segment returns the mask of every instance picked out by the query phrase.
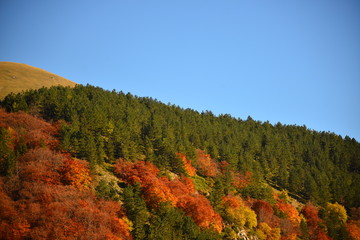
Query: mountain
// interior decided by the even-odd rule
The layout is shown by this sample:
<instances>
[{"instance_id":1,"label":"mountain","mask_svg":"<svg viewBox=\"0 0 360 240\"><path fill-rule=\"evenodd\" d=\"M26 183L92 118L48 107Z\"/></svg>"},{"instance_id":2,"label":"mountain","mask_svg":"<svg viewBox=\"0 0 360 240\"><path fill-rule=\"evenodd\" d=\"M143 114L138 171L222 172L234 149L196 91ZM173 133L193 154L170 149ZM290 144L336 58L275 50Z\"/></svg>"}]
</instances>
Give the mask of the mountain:
<instances>
[{"instance_id":1,"label":"mountain","mask_svg":"<svg viewBox=\"0 0 360 240\"><path fill-rule=\"evenodd\" d=\"M47 87L59 85L62 86L68 86L75 87L76 83L57 75L41 69L26 64L10 62L0 62L0 99L2 99L8 94L12 92L17 93L25 90L32 89L38 89L42 87Z\"/></svg>"}]
</instances>

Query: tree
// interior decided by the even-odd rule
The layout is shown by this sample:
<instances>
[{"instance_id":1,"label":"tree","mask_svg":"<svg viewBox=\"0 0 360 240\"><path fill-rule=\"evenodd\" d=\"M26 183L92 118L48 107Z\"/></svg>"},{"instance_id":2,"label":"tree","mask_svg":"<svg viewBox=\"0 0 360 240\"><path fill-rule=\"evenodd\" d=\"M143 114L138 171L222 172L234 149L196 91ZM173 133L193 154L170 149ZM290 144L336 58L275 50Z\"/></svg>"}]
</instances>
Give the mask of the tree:
<instances>
[{"instance_id":1,"label":"tree","mask_svg":"<svg viewBox=\"0 0 360 240\"><path fill-rule=\"evenodd\" d=\"M211 159L209 154L205 154L205 152L201 150L198 149L197 152L197 161L199 173L205 176L213 177L217 175L219 171L218 167L216 163L213 159Z\"/></svg>"},{"instance_id":2,"label":"tree","mask_svg":"<svg viewBox=\"0 0 360 240\"><path fill-rule=\"evenodd\" d=\"M249 207L245 204L243 200L238 196L233 196L229 195L225 197L223 197L223 200L221 204L222 212L222 216L224 220L234 228L237 229L242 229L246 226L248 229L252 229L257 226L257 221L255 212Z\"/></svg>"},{"instance_id":3,"label":"tree","mask_svg":"<svg viewBox=\"0 0 360 240\"><path fill-rule=\"evenodd\" d=\"M279 221L280 221L278 217L274 215L274 212L272 206L267 202L263 200L255 200L252 204L251 208L254 210L257 216L257 219L258 223L265 223L269 226L273 228L278 227L279 225Z\"/></svg>"},{"instance_id":4,"label":"tree","mask_svg":"<svg viewBox=\"0 0 360 240\"><path fill-rule=\"evenodd\" d=\"M263 222L262 221L259 225L258 230L257 228L256 234L260 240L279 240L281 236L280 233L280 228L271 228L267 223Z\"/></svg>"},{"instance_id":5,"label":"tree","mask_svg":"<svg viewBox=\"0 0 360 240\"><path fill-rule=\"evenodd\" d=\"M146 206L145 202L141 196L141 188L139 184L129 185L124 189L123 194L123 202L126 213L128 217L131 221L133 225L132 233L135 239L146 239L146 231L150 223L149 221L150 215Z\"/></svg>"},{"instance_id":6,"label":"tree","mask_svg":"<svg viewBox=\"0 0 360 240\"><path fill-rule=\"evenodd\" d=\"M348 218L346 210L343 206L337 203L328 203L326 206L325 210L326 212L325 221L328 228L329 236L335 239L335 240L344 238L345 230L345 224Z\"/></svg>"},{"instance_id":7,"label":"tree","mask_svg":"<svg viewBox=\"0 0 360 240\"><path fill-rule=\"evenodd\" d=\"M90 187L91 179L90 174L89 163L83 160L77 160L70 158L72 157L67 157L63 162L63 164L59 170L59 172L61 175L61 182L66 185L70 185L75 187L79 189L87 189Z\"/></svg>"},{"instance_id":8,"label":"tree","mask_svg":"<svg viewBox=\"0 0 360 240\"><path fill-rule=\"evenodd\" d=\"M307 204L302 208L301 213L305 218L306 220L306 224L307 228L305 229L309 232L305 233L309 236L309 239L314 240L319 240L323 239L326 240L330 239L323 228L324 223L322 219L319 216L319 212L317 207L312 204Z\"/></svg>"},{"instance_id":9,"label":"tree","mask_svg":"<svg viewBox=\"0 0 360 240\"><path fill-rule=\"evenodd\" d=\"M0 127L0 175L10 175L16 172L16 164L17 164L15 155L14 151L13 138L11 135L11 131L14 131L10 128L7 129L3 127Z\"/></svg>"}]
</instances>

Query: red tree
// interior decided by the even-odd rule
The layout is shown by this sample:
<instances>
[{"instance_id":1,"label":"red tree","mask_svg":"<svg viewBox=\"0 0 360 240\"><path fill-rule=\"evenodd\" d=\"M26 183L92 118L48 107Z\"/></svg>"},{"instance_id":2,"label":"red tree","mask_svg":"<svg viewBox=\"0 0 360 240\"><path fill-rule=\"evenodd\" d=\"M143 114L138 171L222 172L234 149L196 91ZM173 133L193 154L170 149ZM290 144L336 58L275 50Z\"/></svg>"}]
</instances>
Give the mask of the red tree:
<instances>
[{"instance_id":1,"label":"red tree","mask_svg":"<svg viewBox=\"0 0 360 240\"><path fill-rule=\"evenodd\" d=\"M0 109L0 125L13 128L14 129L15 145L24 144L29 148L33 148L44 145L48 146L52 149L58 148L59 140L54 136L58 135L58 129L43 120L22 112L10 113L5 112L3 109Z\"/></svg>"},{"instance_id":2,"label":"red tree","mask_svg":"<svg viewBox=\"0 0 360 240\"><path fill-rule=\"evenodd\" d=\"M66 185L70 185L75 187L79 189L88 189L91 182L89 163L83 160L76 159L76 160L69 157L68 157L63 161L63 165L60 167L59 171L61 175L61 182Z\"/></svg>"},{"instance_id":3,"label":"red tree","mask_svg":"<svg viewBox=\"0 0 360 240\"><path fill-rule=\"evenodd\" d=\"M201 174L205 176L213 177L217 175L219 172L218 166L216 162L212 159L211 159L209 154L207 154L203 151L198 149L197 151L196 149L197 155L197 159L198 169L200 173Z\"/></svg>"},{"instance_id":4,"label":"red tree","mask_svg":"<svg viewBox=\"0 0 360 240\"><path fill-rule=\"evenodd\" d=\"M323 220L319 217L318 212L318 208L315 206L311 204L307 204L302 208L301 212L305 218L308 228L310 239L314 240L318 240L322 239L326 240L331 239L324 231L324 230L319 226L323 224Z\"/></svg>"},{"instance_id":5,"label":"red tree","mask_svg":"<svg viewBox=\"0 0 360 240\"><path fill-rule=\"evenodd\" d=\"M259 223L263 222L268 223L266 224L272 228L276 228L279 227L280 220L276 215L275 217L274 212L272 206L267 202L263 200L255 200L252 204L252 208L255 212L257 216L257 219Z\"/></svg>"},{"instance_id":6,"label":"red tree","mask_svg":"<svg viewBox=\"0 0 360 240\"><path fill-rule=\"evenodd\" d=\"M141 184L144 199L149 205L153 207L157 207L162 202L169 202L175 206L177 201L177 199L171 192L164 179L158 178L157 175L159 173L159 169L154 165L148 162L140 161L135 162L130 162L120 159L115 165L115 172L120 179L130 184L133 184L137 182Z\"/></svg>"}]
</instances>

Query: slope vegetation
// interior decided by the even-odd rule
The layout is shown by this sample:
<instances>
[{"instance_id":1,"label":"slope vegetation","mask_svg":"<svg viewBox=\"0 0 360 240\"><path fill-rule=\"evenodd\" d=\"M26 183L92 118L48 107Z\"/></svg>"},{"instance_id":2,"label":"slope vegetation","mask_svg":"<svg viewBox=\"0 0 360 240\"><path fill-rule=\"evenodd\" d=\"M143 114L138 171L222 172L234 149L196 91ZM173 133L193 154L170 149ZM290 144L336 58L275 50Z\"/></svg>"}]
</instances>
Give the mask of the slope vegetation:
<instances>
[{"instance_id":1,"label":"slope vegetation","mask_svg":"<svg viewBox=\"0 0 360 240\"><path fill-rule=\"evenodd\" d=\"M2 99L8 94L12 92L18 93L25 90L32 89L38 89L42 87L48 87L57 85L75 87L76 83L64 78L57 75L44 70L24 64L20 63L6 62L0 62L0 99Z\"/></svg>"},{"instance_id":2,"label":"slope vegetation","mask_svg":"<svg viewBox=\"0 0 360 240\"><path fill-rule=\"evenodd\" d=\"M0 109L0 194L5 196L0 203L0 239L41 239L80 239L243 239L248 238L265 240L306 239L327 240L360 239L360 144L354 139L339 136L333 133L312 131L303 126L285 125L254 121L250 117L246 120L236 119L227 114L216 116L208 111L200 113L196 111L162 103L150 98L142 98L116 91L106 91L98 87L78 85L74 87L55 86L6 96L0 103L4 109ZM289 196L294 197L302 203L294 206L293 201ZM86 210L86 215L81 209L94 205ZM269 185L279 190L275 193ZM105 205L106 209L95 207ZM42 117L46 122L33 116Z\"/></svg>"}]
</instances>

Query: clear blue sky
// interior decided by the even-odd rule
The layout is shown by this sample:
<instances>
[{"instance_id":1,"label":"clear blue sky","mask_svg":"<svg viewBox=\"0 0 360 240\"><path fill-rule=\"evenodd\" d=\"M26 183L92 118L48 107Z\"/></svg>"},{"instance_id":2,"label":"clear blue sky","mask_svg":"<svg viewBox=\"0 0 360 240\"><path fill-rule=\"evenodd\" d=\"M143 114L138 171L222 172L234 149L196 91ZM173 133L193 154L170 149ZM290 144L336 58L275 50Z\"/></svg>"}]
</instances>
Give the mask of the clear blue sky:
<instances>
[{"instance_id":1,"label":"clear blue sky","mask_svg":"<svg viewBox=\"0 0 360 240\"><path fill-rule=\"evenodd\" d=\"M67 0L56 1L42 0L0 0L0 61L10 61L24 63L50 71L81 84L88 84L142 96L150 96L161 101L200 111L209 109L215 114L226 113L245 119L249 115L256 120L287 124L305 125L310 129L333 132L360 140L360 2L356 0L279 0L266 1L246 0L107 0L103 1Z\"/></svg>"}]
</instances>

